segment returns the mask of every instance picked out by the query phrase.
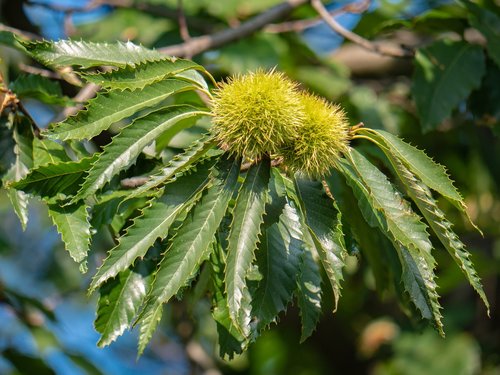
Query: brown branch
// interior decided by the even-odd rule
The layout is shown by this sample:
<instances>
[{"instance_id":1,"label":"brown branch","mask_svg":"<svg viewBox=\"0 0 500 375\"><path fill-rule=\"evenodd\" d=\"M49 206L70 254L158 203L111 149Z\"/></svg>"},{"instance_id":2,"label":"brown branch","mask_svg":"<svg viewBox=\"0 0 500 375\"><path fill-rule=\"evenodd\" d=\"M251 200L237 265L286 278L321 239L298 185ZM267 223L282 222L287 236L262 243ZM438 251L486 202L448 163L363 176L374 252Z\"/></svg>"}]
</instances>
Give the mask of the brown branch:
<instances>
[{"instance_id":1,"label":"brown branch","mask_svg":"<svg viewBox=\"0 0 500 375\"><path fill-rule=\"evenodd\" d=\"M355 33L346 29L333 18L330 15L320 0L311 0L311 4L318 13L331 29L338 33L338 34L368 50L385 56L398 57L413 57L414 55L413 51L400 47L395 46L377 45Z\"/></svg>"},{"instance_id":2,"label":"brown branch","mask_svg":"<svg viewBox=\"0 0 500 375\"><path fill-rule=\"evenodd\" d=\"M18 67L20 70L29 74L37 75L52 79L63 80L63 79L60 74L57 73L49 70L29 65L22 63L18 63Z\"/></svg>"},{"instance_id":3,"label":"brown branch","mask_svg":"<svg viewBox=\"0 0 500 375\"><path fill-rule=\"evenodd\" d=\"M184 11L182 0L178 0L178 19L179 29L180 35L183 41L186 42L190 40L191 38L188 28L187 22Z\"/></svg>"},{"instance_id":4,"label":"brown branch","mask_svg":"<svg viewBox=\"0 0 500 375\"><path fill-rule=\"evenodd\" d=\"M318 25L322 22L322 16L318 16L310 19L304 19L292 21L285 22L277 24L271 24L265 27L264 31L272 33L299 32L311 27ZM340 14L347 13L353 13L357 14L365 12L370 6L371 0L362 0L362 1L355 3L345 5L341 7L328 12L330 15L330 17L334 17Z\"/></svg>"},{"instance_id":5,"label":"brown branch","mask_svg":"<svg viewBox=\"0 0 500 375\"><path fill-rule=\"evenodd\" d=\"M75 101L79 103L83 103L95 96L97 92L100 88L97 84L89 83L83 87L73 99ZM79 110L83 108L83 104L78 104L71 107L66 108L54 118L52 122L58 122L63 120L72 115L76 114Z\"/></svg>"},{"instance_id":6,"label":"brown branch","mask_svg":"<svg viewBox=\"0 0 500 375\"><path fill-rule=\"evenodd\" d=\"M103 5L108 5L117 8L132 8L152 15L156 17L161 17L174 20L178 20L178 10L174 9L162 4L153 4L148 2L132 0L92 0L87 4L87 8L94 8ZM190 16L186 16L186 20L190 25L191 28L206 33L212 32L214 28L213 24L207 25L207 18L196 17Z\"/></svg>"},{"instance_id":7,"label":"brown branch","mask_svg":"<svg viewBox=\"0 0 500 375\"><path fill-rule=\"evenodd\" d=\"M42 138L41 136L40 129L31 115L21 101L18 101L17 105L21 112L28 118L31 123L34 135L38 138L40 139Z\"/></svg>"},{"instance_id":8,"label":"brown branch","mask_svg":"<svg viewBox=\"0 0 500 375\"><path fill-rule=\"evenodd\" d=\"M186 42L181 44L160 48L160 52L175 56L193 56L205 51L216 48L248 36L261 29L270 23L282 18L289 14L292 10L307 3L307 0L288 0L242 23L237 27L223 30L213 34L193 38Z\"/></svg>"}]
</instances>

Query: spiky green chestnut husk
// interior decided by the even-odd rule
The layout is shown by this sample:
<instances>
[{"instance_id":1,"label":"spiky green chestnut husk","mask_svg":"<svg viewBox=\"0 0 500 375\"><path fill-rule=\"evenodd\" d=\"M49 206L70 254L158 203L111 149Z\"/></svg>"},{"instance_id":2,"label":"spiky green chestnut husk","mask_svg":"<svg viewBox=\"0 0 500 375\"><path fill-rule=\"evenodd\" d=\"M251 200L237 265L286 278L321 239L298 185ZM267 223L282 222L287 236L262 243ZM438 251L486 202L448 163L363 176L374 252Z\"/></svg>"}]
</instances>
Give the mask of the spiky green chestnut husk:
<instances>
[{"instance_id":1,"label":"spiky green chestnut husk","mask_svg":"<svg viewBox=\"0 0 500 375\"><path fill-rule=\"evenodd\" d=\"M323 99L308 93L301 93L301 100L305 115L305 118L302 124L292 142L283 149L282 155L286 166L293 172L301 172L311 178L321 178L328 174L342 153L346 151L349 143L349 129L347 119L344 111L338 106L330 103Z\"/></svg>"},{"instance_id":2,"label":"spiky green chestnut husk","mask_svg":"<svg viewBox=\"0 0 500 375\"><path fill-rule=\"evenodd\" d=\"M300 96L296 84L288 79L281 73L273 71L269 72L258 71L251 73L231 78L225 83L220 84L214 95L212 103L213 121L212 132L221 146L234 154L251 159L259 158L264 154L273 154L279 152L284 144L294 137L298 129L302 125L304 118Z\"/></svg>"}]
</instances>

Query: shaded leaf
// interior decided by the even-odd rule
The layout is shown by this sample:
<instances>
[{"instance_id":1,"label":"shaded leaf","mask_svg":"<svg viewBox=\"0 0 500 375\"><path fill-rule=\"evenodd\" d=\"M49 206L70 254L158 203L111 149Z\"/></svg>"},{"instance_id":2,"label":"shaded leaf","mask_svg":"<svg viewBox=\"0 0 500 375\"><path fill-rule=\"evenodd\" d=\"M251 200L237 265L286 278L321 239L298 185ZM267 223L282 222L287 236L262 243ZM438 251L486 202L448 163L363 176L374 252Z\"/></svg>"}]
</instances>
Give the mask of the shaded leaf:
<instances>
[{"instance_id":1,"label":"shaded leaf","mask_svg":"<svg viewBox=\"0 0 500 375\"><path fill-rule=\"evenodd\" d=\"M439 331L444 336L442 324L434 273L435 261L431 253L432 246L426 229L426 225L421 222L420 217L413 212L408 202L404 200L391 184L385 175L381 172L356 150L350 149L348 153L350 164L341 163L341 170L354 193L364 217L370 225L379 227L383 234L390 239L398 253L402 268L402 282L411 300L424 318L432 320Z\"/></svg>"},{"instance_id":2,"label":"shaded leaf","mask_svg":"<svg viewBox=\"0 0 500 375\"><path fill-rule=\"evenodd\" d=\"M279 313L285 310L287 305L291 300L297 285L297 276L299 272L299 266L302 250L302 235L299 215L296 208L287 203L284 208L278 223L271 225L267 230L257 254L258 267L262 277L257 289L252 295L252 315L257 321L257 329L263 329L276 319Z\"/></svg>"},{"instance_id":3,"label":"shaded leaf","mask_svg":"<svg viewBox=\"0 0 500 375\"><path fill-rule=\"evenodd\" d=\"M312 244L316 250L330 282L332 287L335 299L335 304L334 309L336 310L341 288L340 283L343 279L342 270L345 264L345 260L347 253L343 237L341 218L340 212L334 205L334 201L326 195L320 182L302 179L296 179L295 182L297 195L299 196L301 207L306 225L312 240Z\"/></svg>"},{"instance_id":4,"label":"shaded leaf","mask_svg":"<svg viewBox=\"0 0 500 375\"><path fill-rule=\"evenodd\" d=\"M217 324L219 351L222 358L232 359L235 354L241 354L248 345L248 341L241 333L231 320L229 313L227 298L225 294L226 289L224 284L226 259L219 240L214 243L214 250L210 256L210 263L212 272L213 308L212 315Z\"/></svg>"},{"instance_id":5,"label":"shaded leaf","mask_svg":"<svg viewBox=\"0 0 500 375\"><path fill-rule=\"evenodd\" d=\"M437 41L428 47L418 50L415 59L416 65L413 80L412 94L415 100L420 120L424 131L430 131L435 129L437 125L450 115L453 109L470 94L472 90L478 88L485 71L484 55L480 46L463 42Z\"/></svg>"},{"instance_id":6,"label":"shaded leaf","mask_svg":"<svg viewBox=\"0 0 500 375\"><path fill-rule=\"evenodd\" d=\"M140 110L158 104L170 96L175 93L193 89L193 85L185 81L174 79L168 79L148 86L139 92L126 90L124 91L115 91L100 93L86 105L86 109L79 112L74 116L70 117L63 122L57 124L44 134L50 138L61 140L73 139L78 140L89 139L96 136L105 130L109 128L112 124L131 116Z\"/></svg>"},{"instance_id":7,"label":"shaded leaf","mask_svg":"<svg viewBox=\"0 0 500 375\"><path fill-rule=\"evenodd\" d=\"M125 234L120 238L117 246L111 249L107 257L93 278L89 289L91 292L108 279L114 277L134 263L136 259L145 255L148 250L158 238L162 239L166 237L172 224L178 215L197 198L198 194L207 186L210 164L199 165L197 170L191 174L183 176L173 183L168 185L160 198L151 200L148 206L142 211L142 215L136 218Z\"/></svg>"},{"instance_id":8,"label":"shaded leaf","mask_svg":"<svg viewBox=\"0 0 500 375\"><path fill-rule=\"evenodd\" d=\"M183 129L185 125L181 120L202 115L207 113L190 106L184 105L166 107L165 108L138 119L121 131L117 136L113 138L112 142L104 147L103 151L98 158L89 171L87 176L78 193L74 198L74 201L88 197L98 191L118 173L132 164L147 145L154 141L156 137L168 131L174 134Z\"/></svg>"},{"instance_id":9,"label":"shaded leaf","mask_svg":"<svg viewBox=\"0 0 500 375\"><path fill-rule=\"evenodd\" d=\"M305 248L302 252L300 259L300 269L299 276L296 281L297 285L296 297L300 312L302 326L301 331L301 337L300 341L303 342L313 333L319 320L321 312L321 299L322 295L321 288L321 275L319 267L312 255L311 251Z\"/></svg>"},{"instance_id":10,"label":"shaded leaf","mask_svg":"<svg viewBox=\"0 0 500 375\"><path fill-rule=\"evenodd\" d=\"M3 30L0 30L0 44L20 50L21 52L25 52L25 49L21 44L18 39L20 36L11 32Z\"/></svg>"},{"instance_id":11,"label":"shaded leaf","mask_svg":"<svg viewBox=\"0 0 500 375\"><path fill-rule=\"evenodd\" d=\"M407 247L415 247L430 255L432 245L429 239L429 235L426 230L427 226L422 222L420 217L412 210L409 204L394 187L389 181L385 175L381 172L362 155L354 149L350 149L348 154L350 162L350 166L359 177L359 181L348 179L348 183L352 186L353 182L361 187L366 193L368 197L367 202L374 208L377 225L381 225L381 230L390 232L395 239ZM368 220L369 224L373 224L373 220Z\"/></svg>"},{"instance_id":12,"label":"shaded leaf","mask_svg":"<svg viewBox=\"0 0 500 375\"><path fill-rule=\"evenodd\" d=\"M204 194L200 200L193 208L173 238L155 274L153 282L147 298L145 307L138 319L141 326L139 336L139 355L141 355L150 339L161 317L162 305L179 291L198 269L201 263L210 253L214 235L223 218L230 200L236 188L240 165L240 160L223 159L214 167L213 184Z\"/></svg>"},{"instance_id":13,"label":"shaded leaf","mask_svg":"<svg viewBox=\"0 0 500 375\"><path fill-rule=\"evenodd\" d=\"M469 10L468 15L471 25L482 33L487 38L486 48L490 57L493 59L499 68L500 66L500 17L494 13L470 1L463 1L462 4Z\"/></svg>"},{"instance_id":14,"label":"shaded leaf","mask_svg":"<svg viewBox=\"0 0 500 375\"><path fill-rule=\"evenodd\" d=\"M62 198L76 194L87 170L91 167L92 163L96 161L98 157L85 158L77 161L60 162L56 164L49 164L43 165L31 170L29 174L24 179L12 184L13 187L31 194L37 195L43 198L50 198L58 196Z\"/></svg>"},{"instance_id":15,"label":"shaded leaf","mask_svg":"<svg viewBox=\"0 0 500 375\"><path fill-rule=\"evenodd\" d=\"M33 167L35 168L43 165L52 164L56 164L60 162L66 162L70 160L65 150L63 145L55 141L45 138L41 139L37 138L33 138Z\"/></svg>"},{"instance_id":16,"label":"shaded leaf","mask_svg":"<svg viewBox=\"0 0 500 375\"><path fill-rule=\"evenodd\" d=\"M367 202L361 203L367 199L361 194L359 198L355 197L351 189L345 184L344 180L340 178L340 174L335 171L327 180L328 186L336 198L343 218L350 227L354 239L358 245L362 255L368 262L375 278L377 292L381 294L388 289L390 282L400 283L400 270L394 275L389 272L391 263L391 258L396 258L399 267L399 261L391 243L379 230L373 227L368 224L358 206L365 206L367 211L373 209ZM365 215L377 215L375 214L365 213ZM376 226L376 218L373 225Z\"/></svg>"},{"instance_id":17,"label":"shaded leaf","mask_svg":"<svg viewBox=\"0 0 500 375\"><path fill-rule=\"evenodd\" d=\"M19 372L20 374L24 374L35 373L41 375L54 375L57 373L50 368L48 364L40 358L29 356L22 353L12 348L7 348L1 352L3 358L7 359Z\"/></svg>"},{"instance_id":18,"label":"shaded leaf","mask_svg":"<svg viewBox=\"0 0 500 375\"><path fill-rule=\"evenodd\" d=\"M69 253L72 259L80 265L80 271L84 274L87 270L87 264L86 260L90 244L90 224L88 220L87 206L82 203L69 206L60 206L56 204L48 204L48 213L60 234L66 249Z\"/></svg>"},{"instance_id":19,"label":"shaded leaf","mask_svg":"<svg viewBox=\"0 0 500 375\"><path fill-rule=\"evenodd\" d=\"M20 99L27 98L33 98L48 104L63 105L71 105L72 103L70 99L62 95L62 91L60 86L58 83L40 75L31 74L29 75L21 75L17 77L15 81L11 82L9 87Z\"/></svg>"},{"instance_id":20,"label":"shaded leaf","mask_svg":"<svg viewBox=\"0 0 500 375\"><path fill-rule=\"evenodd\" d=\"M28 204L29 198L24 192L16 190L10 187L11 183L18 181L27 175L29 169L33 167L33 141L34 137L30 123L24 119L13 124L13 131L12 136L15 143L14 149L15 159L14 163L2 179L3 184L8 186L7 190L7 194L14 210L19 219L24 231L28 222Z\"/></svg>"},{"instance_id":21,"label":"shaded leaf","mask_svg":"<svg viewBox=\"0 0 500 375\"><path fill-rule=\"evenodd\" d=\"M480 278L475 269L470 258L470 253L466 250L464 245L452 229L452 225L446 218L444 214L438 206L427 186L415 177L399 160L395 159L392 155L388 155L391 162L399 176L403 182L408 194L416 204L437 236L440 241L449 253L483 301L489 313L489 304L483 289Z\"/></svg>"},{"instance_id":22,"label":"shaded leaf","mask_svg":"<svg viewBox=\"0 0 500 375\"><path fill-rule=\"evenodd\" d=\"M441 321L442 317L440 311L441 307L438 301L439 297L436 290L435 276L432 267L429 266L426 256L422 256L417 249L406 248L398 242L394 241L394 245L398 253L400 259L402 270L402 283L412 302L419 311L422 317L433 322L440 335L444 337L443 325Z\"/></svg>"},{"instance_id":23,"label":"shaded leaf","mask_svg":"<svg viewBox=\"0 0 500 375\"><path fill-rule=\"evenodd\" d=\"M186 170L203 158L207 151L213 147L215 143L211 137L203 138L195 142L184 152L176 155L173 159L168 162L168 164L157 173L149 177L149 180L143 185L131 192L128 199L130 199L140 195L150 190L158 187L174 179L177 174Z\"/></svg>"},{"instance_id":24,"label":"shaded leaf","mask_svg":"<svg viewBox=\"0 0 500 375\"><path fill-rule=\"evenodd\" d=\"M166 57L155 50L152 50L136 45L131 42L99 43L84 41L60 40L58 41L46 41L20 42L32 56L32 57L46 65L55 67L76 66L83 68L87 68L105 65L111 66L124 67L128 65L133 66L148 61L158 60Z\"/></svg>"},{"instance_id":25,"label":"shaded leaf","mask_svg":"<svg viewBox=\"0 0 500 375\"><path fill-rule=\"evenodd\" d=\"M240 189L233 212L233 219L228 239L226 273L225 282L230 316L233 322L244 335L248 336L250 332L251 297L246 281L246 277L254 258L254 252L259 241L260 227L263 221L270 173L270 160L267 158L251 166Z\"/></svg>"}]
</instances>

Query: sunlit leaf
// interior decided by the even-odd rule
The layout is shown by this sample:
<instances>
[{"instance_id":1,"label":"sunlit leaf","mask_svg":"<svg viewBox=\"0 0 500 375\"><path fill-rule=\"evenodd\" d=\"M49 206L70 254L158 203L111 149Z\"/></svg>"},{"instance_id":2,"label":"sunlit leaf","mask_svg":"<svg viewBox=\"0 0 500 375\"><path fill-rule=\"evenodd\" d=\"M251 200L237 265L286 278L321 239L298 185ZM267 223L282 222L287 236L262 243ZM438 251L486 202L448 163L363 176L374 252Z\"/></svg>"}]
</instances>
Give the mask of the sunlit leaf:
<instances>
[{"instance_id":1,"label":"sunlit leaf","mask_svg":"<svg viewBox=\"0 0 500 375\"><path fill-rule=\"evenodd\" d=\"M148 250L158 238L162 239L166 237L172 224L176 218L197 196L207 185L210 164L200 164L195 172L181 177L176 181L168 185L160 198L152 200L146 208L142 210L142 215L136 218L125 234L119 240L119 244L111 250L93 278L90 287L91 292L105 281L128 269L134 263L136 259L145 255Z\"/></svg>"},{"instance_id":2,"label":"sunlit leaf","mask_svg":"<svg viewBox=\"0 0 500 375\"><path fill-rule=\"evenodd\" d=\"M97 316L94 324L96 329L101 335L98 346L103 347L110 344L125 331L128 327L132 325L134 319L138 313L146 293L155 265L153 262L147 260L139 262L132 268L121 272L113 279L105 283L99 290L100 294L97 310Z\"/></svg>"},{"instance_id":3,"label":"sunlit leaf","mask_svg":"<svg viewBox=\"0 0 500 375\"><path fill-rule=\"evenodd\" d=\"M85 41L60 40L58 41L46 41L22 42L22 44L33 57L45 65L57 67L68 66L77 66L83 68L87 68L105 65L111 66L124 67L128 65L134 66L144 62L158 60L166 57L155 50L149 49L136 45L131 42L97 43Z\"/></svg>"},{"instance_id":4,"label":"sunlit leaf","mask_svg":"<svg viewBox=\"0 0 500 375\"><path fill-rule=\"evenodd\" d=\"M317 252L331 284L335 299L335 308L336 310L341 288L340 283L343 279L342 268L344 267L347 254L343 237L342 226L340 212L334 205L334 201L326 195L320 182L302 179L296 179L296 190L302 203L301 206L304 217L313 245Z\"/></svg>"},{"instance_id":5,"label":"sunlit leaf","mask_svg":"<svg viewBox=\"0 0 500 375\"><path fill-rule=\"evenodd\" d=\"M259 283L257 290L252 295L252 314L257 320L257 329L264 328L274 321L279 313L285 310L292 297L297 285L297 277L302 250L302 236L299 216L296 208L291 205L286 204L278 223L271 225L267 230L257 253L259 271L262 275L262 279Z\"/></svg>"},{"instance_id":6,"label":"sunlit leaf","mask_svg":"<svg viewBox=\"0 0 500 375\"><path fill-rule=\"evenodd\" d=\"M70 117L63 122L54 125L45 135L50 138L54 139L63 140L73 139L78 140L89 139L98 135L103 131L109 128L112 124L131 116L140 110L159 104L174 93L190 90L194 88L192 84L186 81L173 79L168 79L148 86L139 92L127 90L123 91L115 91L99 93L96 98L89 101L85 110L80 111L77 115Z\"/></svg>"},{"instance_id":7,"label":"sunlit leaf","mask_svg":"<svg viewBox=\"0 0 500 375\"><path fill-rule=\"evenodd\" d=\"M267 158L251 166L247 174L239 192L233 212L233 219L228 239L226 274L225 280L230 317L241 332L246 336L250 334L251 304L251 298L246 281L246 277L254 258L254 252L259 241L260 227L263 221L270 173L270 160Z\"/></svg>"},{"instance_id":8,"label":"sunlit leaf","mask_svg":"<svg viewBox=\"0 0 500 375\"><path fill-rule=\"evenodd\" d=\"M161 316L162 306L179 291L198 269L202 261L209 256L214 238L215 233L223 218L230 200L236 188L240 165L240 160L223 159L214 168L214 173L211 187L204 193L200 200L193 208L173 238L155 274L153 282L147 298L145 307L138 319L141 325L139 336L139 355L141 355L150 339L152 334L158 323Z\"/></svg>"},{"instance_id":9,"label":"sunlit leaf","mask_svg":"<svg viewBox=\"0 0 500 375\"><path fill-rule=\"evenodd\" d=\"M87 210L88 208L85 204L81 203L68 206L62 206L55 204L49 204L49 208L48 213L60 234L66 249L69 253L72 259L80 265L80 269L82 273L87 272L87 264L86 260L90 244L90 225Z\"/></svg>"},{"instance_id":10,"label":"sunlit leaf","mask_svg":"<svg viewBox=\"0 0 500 375\"><path fill-rule=\"evenodd\" d=\"M135 66L129 66L108 72L96 74L87 74L83 76L85 80L99 85L105 88L122 90L127 89L133 90L142 89L146 86L172 76L177 75L188 70L193 69L204 71L203 67L189 60L179 59L164 59L162 60L146 62Z\"/></svg>"},{"instance_id":11,"label":"sunlit leaf","mask_svg":"<svg viewBox=\"0 0 500 375\"><path fill-rule=\"evenodd\" d=\"M202 115L206 113L190 106L182 105L165 108L138 119L124 129L115 137L111 143L104 147L103 152L99 155L98 159L92 166L74 201L85 198L93 194L103 187L114 176L119 172L132 164L147 145L154 141L156 137L168 131L174 134L183 129L186 125L181 120Z\"/></svg>"}]
</instances>

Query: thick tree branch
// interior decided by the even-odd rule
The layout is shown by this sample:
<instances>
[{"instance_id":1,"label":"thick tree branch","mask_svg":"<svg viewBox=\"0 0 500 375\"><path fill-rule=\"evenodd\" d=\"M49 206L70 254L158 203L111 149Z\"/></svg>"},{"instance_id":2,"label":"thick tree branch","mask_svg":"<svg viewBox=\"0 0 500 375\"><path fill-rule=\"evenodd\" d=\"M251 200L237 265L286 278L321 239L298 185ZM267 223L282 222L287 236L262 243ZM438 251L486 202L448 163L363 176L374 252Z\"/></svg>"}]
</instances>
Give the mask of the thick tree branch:
<instances>
[{"instance_id":1,"label":"thick tree branch","mask_svg":"<svg viewBox=\"0 0 500 375\"><path fill-rule=\"evenodd\" d=\"M252 18L235 28L228 29L209 35L202 36L190 39L189 41L181 44L160 48L160 52L175 56L193 56L205 51L218 47L240 39L246 37L263 28L267 25L275 21L284 17L297 7L307 3L307 0L288 0Z\"/></svg>"},{"instance_id":2,"label":"thick tree branch","mask_svg":"<svg viewBox=\"0 0 500 375\"><path fill-rule=\"evenodd\" d=\"M311 0L311 4L313 7L328 25L338 34L368 50L385 56L398 57L413 57L414 55L413 51L397 46L377 45L355 33L346 29L333 18L331 16L320 0Z\"/></svg>"}]
</instances>

